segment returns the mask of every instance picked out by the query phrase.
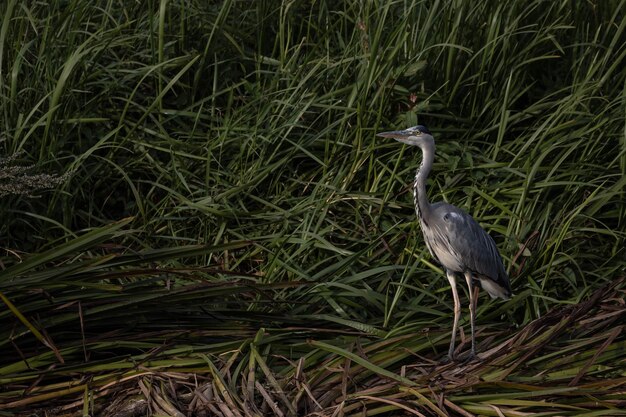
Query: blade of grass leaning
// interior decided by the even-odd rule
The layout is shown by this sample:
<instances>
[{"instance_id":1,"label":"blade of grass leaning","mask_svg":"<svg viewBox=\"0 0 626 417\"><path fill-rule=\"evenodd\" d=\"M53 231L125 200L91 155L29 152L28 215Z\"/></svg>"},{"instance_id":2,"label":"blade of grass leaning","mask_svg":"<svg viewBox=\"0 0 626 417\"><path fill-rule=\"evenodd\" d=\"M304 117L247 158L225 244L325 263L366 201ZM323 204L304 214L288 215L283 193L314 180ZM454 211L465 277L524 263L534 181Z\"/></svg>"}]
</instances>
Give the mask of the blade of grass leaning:
<instances>
[{"instance_id":1,"label":"blade of grass leaning","mask_svg":"<svg viewBox=\"0 0 626 417\"><path fill-rule=\"evenodd\" d=\"M416 384L409 379L396 374L378 366L368 361L353 353L341 348L329 344L327 343L313 340L308 342L314 347L336 354L349 359L369 370L385 377L409 386L413 386Z\"/></svg>"}]
</instances>

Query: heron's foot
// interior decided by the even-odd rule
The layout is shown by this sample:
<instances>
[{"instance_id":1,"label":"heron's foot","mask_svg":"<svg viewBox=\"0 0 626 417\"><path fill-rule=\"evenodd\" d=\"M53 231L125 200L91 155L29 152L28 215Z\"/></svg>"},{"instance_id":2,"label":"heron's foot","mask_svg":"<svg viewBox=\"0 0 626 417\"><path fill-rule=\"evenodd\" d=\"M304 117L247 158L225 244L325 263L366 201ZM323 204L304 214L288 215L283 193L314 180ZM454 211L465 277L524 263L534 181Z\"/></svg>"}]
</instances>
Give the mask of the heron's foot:
<instances>
[{"instance_id":1,"label":"heron's foot","mask_svg":"<svg viewBox=\"0 0 626 417\"><path fill-rule=\"evenodd\" d=\"M454 362L456 362L458 358L457 357L456 355L449 353L448 354L442 357L439 361L440 364L448 364Z\"/></svg>"},{"instance_id":2,"label":"heron's foot","mask_svg":"<svg viewBox=\"0 0 626 417\"><path fill-rule=\"evenodd\" d=\"M454 360L452 359L451 359L449 355L444 355L439 361L440 364L444 365L452 362Z\"/></svg>"},{"instance_id":3,"label":"heron's foot","mask_svg":"<svg viewBox=\"0 0 626 417\"><path fill-rule=\"evenodd\" d=\"M463 363L471 362L472 361L478 358L474 349L471 350L471 351L462 355L461 359Z\"/></svg>"}]
</instances>

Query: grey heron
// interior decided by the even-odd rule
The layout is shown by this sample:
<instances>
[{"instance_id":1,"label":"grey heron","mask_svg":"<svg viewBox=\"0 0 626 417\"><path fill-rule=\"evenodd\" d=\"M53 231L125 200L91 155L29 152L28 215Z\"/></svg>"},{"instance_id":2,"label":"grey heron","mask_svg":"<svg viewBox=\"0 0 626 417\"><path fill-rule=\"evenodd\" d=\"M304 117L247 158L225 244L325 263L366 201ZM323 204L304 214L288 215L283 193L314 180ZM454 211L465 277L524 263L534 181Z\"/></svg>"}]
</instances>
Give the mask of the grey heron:
<instances>
[{"instance_id":1,"label":"grey heron","mask_svg":"<svg viewBox=\"0 0 626 417\"><path fill-rule=\"evenodd\" d=\"M455 340L461 308L456 283L456 277L459 273L464 275L469 291L469 298L471 333L471 357L475 357L475 333L474 329L477 291L474 294L474 285L481 287L493 298L508 299L511 295L510 281L494 241L468 213L461 209L445 202L430 204L426 192L426 181L433 165L435 150L434 138L426 127L419 125L403 130L378 133L379 137L392 138L404 144L420 147L423 155L421 164L417 170L413 185L414 204L426 245L432 257L443 266L450 284L454 301L454 320L448 356L450 360L454 359Z\"/></svg>"}]
</instances>

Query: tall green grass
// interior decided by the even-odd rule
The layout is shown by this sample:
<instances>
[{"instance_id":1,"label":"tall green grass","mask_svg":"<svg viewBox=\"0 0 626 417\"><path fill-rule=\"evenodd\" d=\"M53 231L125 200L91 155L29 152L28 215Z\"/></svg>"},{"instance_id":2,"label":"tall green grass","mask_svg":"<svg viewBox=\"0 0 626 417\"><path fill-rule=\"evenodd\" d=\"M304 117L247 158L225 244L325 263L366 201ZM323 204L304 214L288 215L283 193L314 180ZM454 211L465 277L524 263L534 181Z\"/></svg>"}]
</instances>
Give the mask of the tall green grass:
<instances>
[{"instance_id":1,"label":"tall green grass","mask_svg":"<svg viewBox=\"0 0 626 417\"><path fill-rule=\"evenodd\" d=\"M515 297L502 305L482 298L478 319L486 338L482 348L507 340L505 333L590 298L592 293L624 275L626 156L626 3L622 1L376 1L358 2L190 1L25 3L9 0L0 5L0 157L22 152L21 161L45 173L73 173L65 185L35 197L11 196L0 199L0 292L7 308L1 311L0 379L6 386L0 402L26 400L25 407L96 391L127 372L139 375L138 364L151 370L177 368L222 376L233 394L242 386L251 398L230 399L242 407L267 401L283 382L271 380L299 370L310 373L326 361L372 365L371 372L389 377L414 359L406 351L434 358L445 348L449 331L417 338L431 329L448 328L452 309L448 286L427 254L414 215L409 185L420 160L419 152L375 137L377 131L426 123L437 139L437 157L429 186L431 200L445 200L468 210L495 237L512 279ZM624 355L602 356L592 379L625 375L611 364ZM73 396L63 397L56 388L80 374L94 382L74 386ZM281 411L288 414L301 403L276 397ZM617 353L625 338L617 335L604 349Z\"/></svg>"}]
</instances>

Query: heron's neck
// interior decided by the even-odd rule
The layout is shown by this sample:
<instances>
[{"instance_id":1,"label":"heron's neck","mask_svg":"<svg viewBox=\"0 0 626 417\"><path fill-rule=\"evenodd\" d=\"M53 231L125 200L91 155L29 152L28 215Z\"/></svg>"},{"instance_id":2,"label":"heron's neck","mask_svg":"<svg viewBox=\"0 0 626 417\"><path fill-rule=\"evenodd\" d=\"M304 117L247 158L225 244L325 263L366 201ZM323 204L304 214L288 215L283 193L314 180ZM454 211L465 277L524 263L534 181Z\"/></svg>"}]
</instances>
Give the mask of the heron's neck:
<instances>
[{"instance_id":1,"label":"heron's neck","mask_svg":"<svg viewBox=\"0 0 626 417\"><path fill-rule=\"evenodd\" d=\"M420 147L422 151L422 161L416 172L416 174L413 186L414 197L414 201L417 217L423 221L425 216L430 212L430 204L428 201L425 185L433 163L435 150L433 145L426 144Z\"/></svg>"}]
</instances>

